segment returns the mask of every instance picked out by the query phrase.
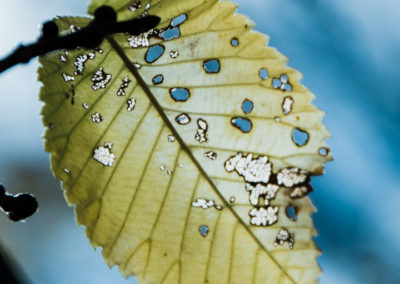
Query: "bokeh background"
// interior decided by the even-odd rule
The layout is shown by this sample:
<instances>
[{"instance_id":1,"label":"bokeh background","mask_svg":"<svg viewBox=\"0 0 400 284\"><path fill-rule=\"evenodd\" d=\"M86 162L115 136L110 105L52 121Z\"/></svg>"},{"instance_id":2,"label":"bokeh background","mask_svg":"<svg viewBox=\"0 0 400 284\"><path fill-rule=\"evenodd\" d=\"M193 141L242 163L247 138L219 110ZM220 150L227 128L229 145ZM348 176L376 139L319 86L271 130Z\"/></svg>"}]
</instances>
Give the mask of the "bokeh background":
<instances>
[{"instance_id":1,"label":"bokeh background","mask_svg":"<svg viewBox=\"0 0 400 284\"><path fill-rule=\"evenodd\" d=\"M400 19L400 0L239 0L239 12L248 15L257 25L256 29L271 36L270 44L290 58L289 65L304 73L303 83L318 96L313 103L328 113L323 120L334 137L328 141L336 161L327 164L325 177L313 178L314 192L310 195L318 210L313 219L320 234L316 241L324 253L318 260L324 272L319 283L400 283L400 129ZM25 223L11 223L4 215L0 215L0 244L9 254L27 283L135 283L132 278L125 280L119 274L116 268L108 269L100 254L92 249L81 227L76 226L72 208L67 207L59 185L50 172L48 154L43 151L41 119L39 115L41 104L38 100L39 84L36 80L37 60L32 60L29 65L16 67L0 75L0 181L13 193L28 191L36 195L40 203L40 211ZM13 0L2 1L0 11L0 57L4 56L19 43L33 41L39 33L37 24L56 15L84 15L90 0Z\"/></svg>"}]
</instances>

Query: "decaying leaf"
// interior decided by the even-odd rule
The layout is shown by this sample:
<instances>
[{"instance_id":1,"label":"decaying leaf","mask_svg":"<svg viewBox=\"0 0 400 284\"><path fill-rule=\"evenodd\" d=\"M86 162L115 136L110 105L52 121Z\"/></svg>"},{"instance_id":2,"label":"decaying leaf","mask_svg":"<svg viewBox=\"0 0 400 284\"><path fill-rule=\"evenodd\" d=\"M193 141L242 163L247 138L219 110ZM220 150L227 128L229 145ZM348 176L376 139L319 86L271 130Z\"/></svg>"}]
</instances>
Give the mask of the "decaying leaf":
<instances>
[{"instance_id":1,"label":"decaying leaf","mask_svg":"<svg viewBox=\"0 0 400 284\"><path fill-rule=\"evenodd\" d=\"M310 175L322 174L324 163L332 158L324 142L330 135L321 122L324 113L309 103L315 97L299 83L300 73L286 66L287 59L274 49L266 47L267 37L252 30L254 24L244 16L235 14L236 6L229 1L201 0L156 0L152 1L92 0L89 13L105 3L118 11L118 19L123 20L148 14L160 16L162 20L157 28L139 36L120 34L109 36L97 50L59 51L42 58L38 77L44 84L39 98L45 103L42 112L45 127L45 149L51 153L51 167L57 178L61 180L67 201L75 207L78 224L86 226L86 233L94 247L100 247L108 266L118 265L123 276L136 275L139 283L316 283L320 270L315 260L319 252L311 238L316 234L310 215L316 210L306 196L311 190ZM91 19L84 18L59 18L56 23L66 32L86 25Z\"/></svg>"}]
</instances>

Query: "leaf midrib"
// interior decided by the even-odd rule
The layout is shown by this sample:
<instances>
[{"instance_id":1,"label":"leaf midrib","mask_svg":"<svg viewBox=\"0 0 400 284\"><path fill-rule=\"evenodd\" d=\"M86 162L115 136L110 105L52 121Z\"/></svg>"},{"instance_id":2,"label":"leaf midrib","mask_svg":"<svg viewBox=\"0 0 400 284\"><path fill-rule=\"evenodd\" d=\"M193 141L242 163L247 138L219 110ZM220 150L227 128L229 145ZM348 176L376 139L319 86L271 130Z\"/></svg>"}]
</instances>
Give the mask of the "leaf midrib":
<instances>
[{"instance_id":1,"label":"leaf midrib","mask_svg":"<svg viewBox=\"0 0 400 284\"><path fill-rule=\"evenodd\" d=\"M255 241L266 253L270 258L288 278L291 282L296 283L289 273L284 269L268 250L246 225L242 219L233 209L228 202L220 192L214 183L200 164L194 156L190 149L183 140L178 132L166 115L163 109L160 104L152 93L144 80L139 73L136 68L126 55L123 49L115 40L112 35L107 35L106 38L107 40L129 70L133 75L137 81L137 84L142 88L146 95L157 111L168 128L170 129L183 150L187 154L201 174L206 180L217 195L222 201L225 207L229 209L232 214L245 229Z\"/></svg>"}]
</instances>

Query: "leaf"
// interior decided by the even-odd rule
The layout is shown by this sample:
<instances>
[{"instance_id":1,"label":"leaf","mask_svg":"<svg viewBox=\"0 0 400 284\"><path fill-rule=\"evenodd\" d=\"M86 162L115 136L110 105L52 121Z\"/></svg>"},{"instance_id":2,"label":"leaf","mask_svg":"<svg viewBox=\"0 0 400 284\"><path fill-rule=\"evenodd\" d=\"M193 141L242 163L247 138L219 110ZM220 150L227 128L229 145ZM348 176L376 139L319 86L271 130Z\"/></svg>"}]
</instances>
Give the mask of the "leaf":
<instances>
[{"instance_id":1,"label":"leaf","mask_svg":"<svg viewBox=\"0 0 400 284\"><path fill-rule=\"evenodd\" d=\"M118 0L94 1L89 6L89 13L105 3L118 10L118 19L123 20L149 13L163 18L157 30L136 38L125 34L110 35L97 50L77 50L51 54L40 59L39 79L44 83L39 97L45 104L42 111L45 132L45 149L51 153L51 167L56 177L61 180L68 204L75 206L78 224L85 226L87 235L94 247L103 247L102 253L109 266L117 265L124 276L136 275L139 283L315 283L320 271L315 259L320 253L311 239L316 233L310 216L315 210L306 195L311 190L310 175L322 174L323 164L332 158L324 142L330 135L321 122L323 113L310 103L314 96L299 83L302 74L286 66L287 59L272 48L266 47L267 37L252 30L254 24L245 17L235 14L236 6L230 2L196 0L135 2ZM91 20L85 18L58 18L57 23L63 31L85 25Z\"/></svg>"}]
</instances>

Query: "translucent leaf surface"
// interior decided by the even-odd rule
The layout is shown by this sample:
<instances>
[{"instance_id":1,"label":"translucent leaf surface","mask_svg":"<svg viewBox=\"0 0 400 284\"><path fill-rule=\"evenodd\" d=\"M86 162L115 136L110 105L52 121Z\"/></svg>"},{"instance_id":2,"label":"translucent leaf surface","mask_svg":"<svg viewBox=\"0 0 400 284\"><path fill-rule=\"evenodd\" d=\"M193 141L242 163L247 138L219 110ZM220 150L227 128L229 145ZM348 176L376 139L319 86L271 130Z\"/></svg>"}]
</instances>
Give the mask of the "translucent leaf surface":
<instances>
[{"instance_id":1,"label":"translucent leaf surface","mask_svg":"<svg viewBox=\"0 0 400 284\"><path fill-rule=\"evenodd\" d=\"M138 37L125 34L109 36L97 50L79 50L54 53L42 58L39 76L44 85L39 96L45 104L42 111L45 127L45 149L51 153L51 167L57 178L61 180L67 201L75 207L78 224L86 226L86 234L95 248L101 245L104 258L110 266L117 265L124 276L136 275L139 283L315 283L320 271L315 259L320 254L312 239L316 233L310 216L315 210L308 198L310 176L323 173L323 164L332 158L324 142L329 134L321 122L323 113L310 103L314 96L299 83L300 73L286 66L287 59L272 48L266 47L267 37L252 30L253 22L235 13L236 6L230 2L198 0L132 2L119 0L99 1L94 0L89 9L90 13L103 4L112 5L118 12L118 19L123 20L149 13L163 18L156 30ZM77 18L59 18L58 25L66 32L87 24L91 19Z\"/></svg>"}]
</instances>

